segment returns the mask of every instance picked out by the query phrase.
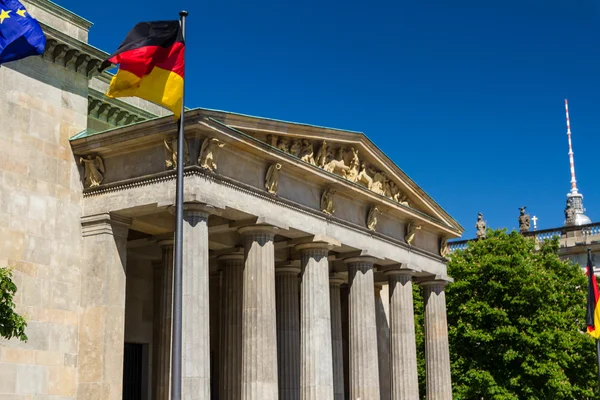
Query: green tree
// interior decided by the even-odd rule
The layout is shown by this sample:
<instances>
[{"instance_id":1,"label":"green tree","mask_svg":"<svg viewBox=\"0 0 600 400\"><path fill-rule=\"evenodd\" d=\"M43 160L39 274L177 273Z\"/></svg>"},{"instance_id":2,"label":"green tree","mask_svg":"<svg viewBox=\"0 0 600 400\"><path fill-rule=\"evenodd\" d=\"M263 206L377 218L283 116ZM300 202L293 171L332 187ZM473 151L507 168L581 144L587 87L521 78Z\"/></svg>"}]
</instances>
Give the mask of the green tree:
<instances>
[{"instance_id":1,"label":"green tree","mask_svg":"<svg viewBox=\"0 0 600 400\"><path fill-rule=\"evenodd\" d=\"M0 268L0 337L8 339L15 337L23 341L27 341L27 337L25 331L27 324L24 318L15 312L14 296L17 290L16 286L12 280L12 270L7 267L3 268Z\"/></svg>"},{"instance_id":2,"label":"green tree","mask_svg":"<svg viewBox=\"0 0 600 400\"><path fill-rule=\"evenodd\" d=\"M454 252L448 264L448 272L456 281L448 286L446 291L454 400L485 400L598 399L600 394L598 390L595 343L584 331L586 307L586 278L579 266L558 257L558 240L546 240L536 252L534 239L524 237L515 231L508 233L504 230L488 230L488 239L470 242L465 250Z\"/></svg>"}]
</instances>

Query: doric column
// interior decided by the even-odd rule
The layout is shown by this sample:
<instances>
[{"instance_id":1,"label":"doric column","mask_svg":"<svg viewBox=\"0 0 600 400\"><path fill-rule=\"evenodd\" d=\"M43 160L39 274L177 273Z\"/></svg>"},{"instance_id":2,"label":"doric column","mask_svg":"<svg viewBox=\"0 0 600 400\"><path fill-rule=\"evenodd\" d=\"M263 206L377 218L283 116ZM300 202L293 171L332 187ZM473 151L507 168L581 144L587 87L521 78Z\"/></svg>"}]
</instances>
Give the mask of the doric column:
<instances>
[{"instance_id":1,"label":"doric column","mask_svg":"<svg viewBox=\"0 0 600 400\"><path fill-rule=\"evenodd\" d=\"M390 358L390 329L384 305L384 298L387 305L389 302L387 296L387 286L385 289L380 285L375 285L375 307L377 330L378 363L379 371L380 393L380 400L390 400L391 396ZM385 296L382 297L382 290Z\"/></svg>"},{"instance_id":2,"label":"doric column","mask_svg":"<svg viewBox=\"0 0 600 400\"><path fill-rule=\"evenodd\" d=\"M344 400L344 362L343 347L342 324L341 298L340 285L346 281L338 274L334 274L329 278L330 301L332 348L333 381L334 387L334 400Z\"/></svg>"},{"instance_id":3,"label":"doric column","mask_svg":"<svg viewBox=\"0 0 600 400\"><path fill-rule=\"evenodd\" d=\"M301 330L300 350L301 356L301 366L300 391L302 400L324 400L333 399L334 390L333 383L332 346L329 286L329 266L327 256L330 248L330 244L317 242L297 245L296 248L301 254Z\"/></svg>"},{"instance_id":4,"label":"doric column","mask_svg":"<svg viewBox=\"0 0 600 400\"><path fill-rule=\"evenodd\" d=\"M300 320L299 297L299 277L300 269L292 266L276 268L275 273L276 278L277 342L278 376L279 400L300 400Z\"/></svg>"},{"instance_id":5,"label":"doric column","mask_svg":"<svg viewBox=\"0 0 600 400\"><path fill-rule=\"evenodd\" d=\"M221 341L220 364L221 368L219 398L223 400L239 400L241 396L242 345L242 336L243 274L244 258L242 254L236 255L232 254L219 257L222 273L221 304Z\"/></svg>"},{"instance_id":6,"label":"doric column","mask_svg":"<svg viewBox=\"0 0 600 400\"><path fill-rule=\"evenodd\" d=\"M274 255L274 242L275 228L268 226L257 226L240 228L239 233L244 236L245 254L245 262L243 274L242 347L242 400L278 400L277 349Z\"/></svg>"},{"instance_id":7,"label":"doric column","mask_svg":"<svg viewBox=\"0 0 600 400\"><path fill-rule=\"evenodd\" d=\"M452 394L448 335L445 294L444 288L448 282L444 280L436 280L421 283L424 289L425 317L425 346L426 368L426 395L428 400L452 400Z\"/></svg>"},{"instance_id":8,"label":"doric column","mask_svg":"<svg viewBox=\"0 0 600 400\"><path fill-rule=\"evenodd\" d=\"M414 316L413 293L411 271L392 270L387 272L390 294L390 320L391 342L391 370L392 400L418 400L419 396Z\"/></svg>"},{"instance_id":9,"label":"doric column","mask_svg":"<svg viewBox=\"0 0 600 400\"><path fill-rule=\"evenodd\" d=\"M153 372L155 389L155 395L156 400L168 400L170 396L171 347L172 323L172 296L173 274L173 240L165 240L158 243L162 250L162 262L159 264L160 272L156 274L158 281L154 283L155 296L158 298L156 302L158 306L155 311L155 323L158 325L154 348L156 352L154 355L154 368Z\"/></svg>"},{"instance_id":10,"label":"doric column","mask_svg":"<svg viewBox=\"0 0 600 400\"><path fill-rule=\"evenodd\" d=\"M349 364L350 399L380 399L377 341L377 332L375 311L373 266L375 259L371 257L356 257L344 260L348 264L349 282L349 294L348 298L349 316Z\"/></svg>"},{"instance_id":11,"label":"doric column","mask_svg":"<svg viewBox=\"0 0 600 400\"><path fill-rule=\"evenodd\" d=\"M153 273L153 331L152 354L152 399L162 400L159 395L160 391L161 363L161 349L160 340L162 328L161 307L161 302L164 273L162 260L152 263Z\"/></svg>"},{"instance_id":12,"label":"doric column","mask_svg":"<svg viewBox=\"0 0 600 400\"><path fill-rule=\"evenodd\" d=\"M220 314L221 292L221 271L217 271L214 273L210 274L209 281L210 324L210 351L211 391L213 399L219 392L221 378L220 355L221 350L220 346L221 342L221 327Z\"/></svg>"},{"instance_id":13,"label":"doric column","mask_svg":"<svg viewBox=\"0 0 600 400\"><path fill-rule=\"evenodd\" d=\"M131 220L106 213L82 218L83 250L83 259L81 265L81 289L78 340L78 400L91 399L111 400L122 397L124 338L124 326L126 282L127 240L129 226Z\"/></svg>"},{"instance_id":14,"label":"doric column","mask_svg":"<svg viewBox=\"0 0 600 400\"><path fill-rule=\"evenodd\" d=\"M183 214L183 255L182 322L182 399L187 400L203 400L210 399L210 326L209 289L209 261L208 230L207 223L209 214L205 205L193 203L185 203Z\"/></svg>"}]
</instances>

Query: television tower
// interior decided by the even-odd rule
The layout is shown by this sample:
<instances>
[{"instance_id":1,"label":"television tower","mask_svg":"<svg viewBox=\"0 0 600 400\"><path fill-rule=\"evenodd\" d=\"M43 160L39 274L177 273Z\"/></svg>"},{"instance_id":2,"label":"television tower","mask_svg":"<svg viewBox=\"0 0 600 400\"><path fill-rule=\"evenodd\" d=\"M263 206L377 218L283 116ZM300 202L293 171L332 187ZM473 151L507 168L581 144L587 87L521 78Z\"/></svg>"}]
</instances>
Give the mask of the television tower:
<instances>
[{"instance_id":1,"label":"television tower","mask_svg":"<svg viewBox=\"0 0 600 400\"><path fill-rule=\"evenodd\" d=\"M577 226L590 224L591 220L584 214L585 210L583 206L583 195L578 192L574 163L574 155L572 147L572 142L568 104L568 100L565 99L566 122L567 126L567 132L569 148L569 154L571 182L571 190L567 195L567 199L565 211L565 226Z\"/></svg>"}]
</instances>

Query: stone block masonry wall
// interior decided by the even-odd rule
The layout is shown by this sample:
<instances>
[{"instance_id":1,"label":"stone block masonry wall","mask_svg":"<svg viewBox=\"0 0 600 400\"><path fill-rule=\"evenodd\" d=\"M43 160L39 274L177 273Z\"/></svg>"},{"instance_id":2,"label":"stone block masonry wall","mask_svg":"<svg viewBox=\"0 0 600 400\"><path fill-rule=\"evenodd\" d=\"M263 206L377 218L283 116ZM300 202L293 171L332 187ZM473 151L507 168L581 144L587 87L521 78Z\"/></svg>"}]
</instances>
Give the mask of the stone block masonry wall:
<instances>
[{"instance_id":1,"label":"stone block masonry wall","mask_svg":"<svg viewBox=\"0 0 600 400\"><path fill-rule=\"evenodd\" d=\"M81 236L82 188L79 170L67 139L86 128L87 114L87 78L38 57L31 58L0 66L0 266L14 265L18 294L16 299L18 311L27 317L29 342L0 340L0 399L16 400L58 398L62 400L75 399L77 391L78 343L82 241Z\"/></svg>"}]
</instances>

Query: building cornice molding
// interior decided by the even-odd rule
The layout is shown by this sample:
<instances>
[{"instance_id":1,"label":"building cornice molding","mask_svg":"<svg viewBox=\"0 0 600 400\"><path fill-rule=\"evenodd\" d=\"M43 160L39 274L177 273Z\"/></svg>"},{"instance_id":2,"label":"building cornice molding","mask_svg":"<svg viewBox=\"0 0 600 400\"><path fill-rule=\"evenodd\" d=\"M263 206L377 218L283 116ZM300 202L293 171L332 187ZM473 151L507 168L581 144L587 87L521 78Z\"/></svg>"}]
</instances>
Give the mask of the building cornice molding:
<instances>
[{"instance_id":1,"label":"building cornice molding","mask_svg":"<svg viewBox=\"0 0 600 400\"><path fill-rule=\"evenodd\" d=\"M89 32L89 28L94 24L92 22L62 7L55 3L48 0L26 0L26 2L31 4L67 21L71 22L77 26Z\"/></svg>"},{"instance_id":2,"label":"building cornice molding","mask_svg":"<svg viewBox=\"0 0 600 400\"><path fill-rule=\"evenodd\" d=\"M144 121L148 119L156 118L156 115L145 111L119 100L106 97L105 94L91 88L88 91L88 116L92 118L106 122L115 127L129 125L135 123Z\"/></svg>"},{"instance_id":3,"label":"building cornice molding","mask_svg":"<svg viewBox=\"0 0 600 400\"><path fill-rule=\"evenodd\" d=\"M78 40L44 23L40 23L47 38L45 51L42 57L46 60L84 76L89 79L98 74L98 67L110 55L88 44Z\"/></svg>"},{"instance_id":4,"label":"building cornice molding","mask_svg":"<svg viewBox=\"0 0 600 400\"><path fill-rule=\"evenodd\" d=\"M187 166L184 175L187 182L195 177L221 184L264 201L274 203L289 209L314 217L359 233L366 234L383 242L402 248L410 253L427 258L433 261L445 264L445 259L437 254L414 246L410 246L400 240L379 232L373 232L364 226L329 215L325 215L319 211L291 200L272 196L267 193L242 182L208 171L197 166ZM150 186L164 183L168 181L174 182L176 178L176 171L166 171L150 176L140 177L98 186L98 187L83 190L84 199L90 197L101 196L106 194L124 191L136 188ZM188 200L184 196L184 201Z\"/></svg>"}]
</instances>

